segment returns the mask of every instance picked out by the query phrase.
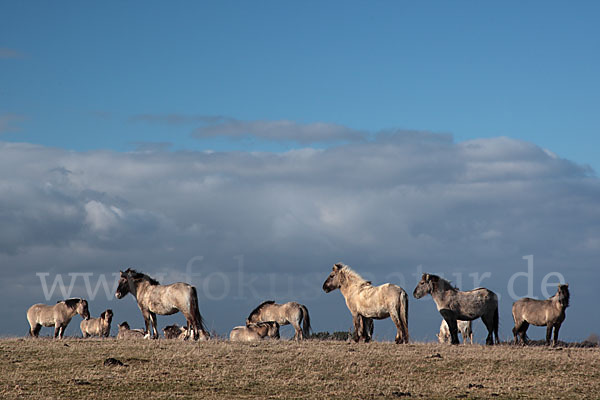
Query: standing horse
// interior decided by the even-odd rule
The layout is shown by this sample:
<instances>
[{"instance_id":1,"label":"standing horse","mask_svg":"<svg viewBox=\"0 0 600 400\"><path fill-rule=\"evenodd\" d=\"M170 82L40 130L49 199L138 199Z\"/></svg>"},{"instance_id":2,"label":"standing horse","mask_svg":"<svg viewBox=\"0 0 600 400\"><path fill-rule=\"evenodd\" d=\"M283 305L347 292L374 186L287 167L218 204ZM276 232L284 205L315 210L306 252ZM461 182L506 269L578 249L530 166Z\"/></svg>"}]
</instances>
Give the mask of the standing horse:
<instances>
[{"instance_id":1,"label":"standing horse","mask_svg":"<svg viewBox=\"0 0 600 400\"><path fill-rule=\"evenodd\" d=\"M292 324L295 330L294 340L300 340L309 336L311 327L310 324L310 318L307 307L296 302L290 302L283 304L278 304L273 301L264 301L251 312L246 321L247 326L252 323L275 321L280 325ZM301 329L301 324L303 325Z\"/></svg>"},{"instance_id":2,"label":"standing horse","mask_svg":"<svg viewBox=\"0 0 600 400\"><path fill-rule=\"evenodd\" d=\"M399 286L388 283L378 286L373 286L370 282L365 280L348 266L337 262L323 285L323 290L328 293L336 289L340 290L352 315L355 330L354 339L357 343L362 338L368 338L366 331L371 330L368 319L384 319L390 317L397 327L396 343L408 343L409 338L408 327L408 297L405 291Z\"/></svg>"},{"instance_id":3,"label":"standing horse","mask_svg":"<svg viewBox=\"0 0 600 400\"><path fill-rule=\"evenodd\" d=\"M36 304L30 307L27 312L27 318L30 325L29 335L34 337L38 337L42 326L47 327L55 326L54 338L58 337L62 339L64 336L64 331L71 320L76 314L80 315L86 320L90 318L87 301L80 298L73 298L61 301L52 306L44 304Z\"/></svg>"},{"instance_id":4,"label":"standing horse","mask_svg":"<svg viewBox=\"0 0 600 400\"><path fill-rule=\"evenodd\" d=\"M515 344L518 344L518 335L519 333L524 344L527 342L526 332L530 324L537 326L546 326L546 345L549 345L553 329L554 327L554 336L552 344L555 346L557 342L560 327L566 316L565 311L569 304L570 295L568 287L568 284L559 284L557 292L554 296L546 300L539 300L528 298L523 298L514 303L512 309L513 318L515 323L513 330Z\"/></svg>"},{"instance_id":5,"label":"standing horse","mask_svg":"<svg viewBox=\"0 0 600 400\"><path fill-rule=\"evenodd\" d=\"M124 273L122 270L115 295L119 299L123 298L127 293L131 293L135 298L145 321L145 328L146 337L150 337L150 328L152 328L152 335L154 339L158 338L156 315L169 315L179 312L183 313L187 322L187 329L186 340L193 331L194 339L198 340L200 333L203 339L210 338L199 310L196 288L186 283L179 282L168 285L160 285L159 282L144 274L128 268Z\"/></svg>"},{"instance_id":6,"label":"standing horse","mask_svg":"<svg viewBox=\"0 0 600 400\"><path fill-rule=\"evenodd\" d=\"M447 280L435 275L425 273L413 292L413 297L419 299L430 293L436 305L438 310L448 325L450 332L452 344L459 344L458 333L457 320L470 321L481 317L488 331L488 335L486 339L486 345L494 345L493 335L495 333L496 343L499 343L498 334L499 317L498 312L498 302L497 295L493 292L484 288L479 288L469 291L461 291L451 285Z\"/></svg>"},{"instance_id":7,"label":"standing horse","mask_svg":"<svg viewBox=\"0 0 600 400\"><path fill-rule=\"evenodd\" d=\"M109 337L110 333L111 325L113 314L111 309L107 309L106 311L102 312L99 318L91 318L87 320L82 320L80 324L80 328L84 339L90 336L98 336Z\"/></svg>"}]
</instances>

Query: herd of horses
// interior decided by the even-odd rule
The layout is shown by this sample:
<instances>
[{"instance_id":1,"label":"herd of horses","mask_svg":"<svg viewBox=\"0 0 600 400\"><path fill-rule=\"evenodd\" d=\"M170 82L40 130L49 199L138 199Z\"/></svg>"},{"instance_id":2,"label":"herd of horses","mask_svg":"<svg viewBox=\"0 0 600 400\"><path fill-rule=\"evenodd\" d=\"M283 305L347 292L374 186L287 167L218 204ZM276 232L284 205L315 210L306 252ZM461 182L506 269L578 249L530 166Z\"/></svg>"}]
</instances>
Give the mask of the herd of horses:
<instances>
[{"instance_id":1,"label":"herd of horses","mask_svg":"<svg viewBox=\"0 0 600 400\"><path fill-rule=\"evenodd\" d=\"M156 315L169 315L180 312L185 316L187 326L171 325L162 330L166 338L208 340L210 336L199 310L197 292L194 286L181 282L163 285L149 276L130 268L121 272L115 295L119 300L129 294L135 298L145 322L145 329L131 329L126 321L120 324L117 338L159 338ZM353 341L371 341L373 333L373 320L390 318L397 328L395 343L408 343L408 294L399 286L388 283L378 286L364 279L347 265L336 263L323 285L323 290L327 293L337 289L341 292L352 315L354 328ZM462 292L440 276L424 273L413 292L413 296L418 299L431 295L442 318L442 322L438 336L439 341L459 345L458 332L462 334L464 344L469 339L473 343L471 321L481 318L488 332L486 344L491 345L499 343L498 331L499 319L497 295L484 287ZM233 327L229 337L233 341L257 341L266 338L279 339L279 326L290 324L294 327L296 340L308 338L311 329L309 311L304 305L294 302L278 304L273 301L265 301L250 312L245 325ZM80 326L83 337L94 336L109 336L113 312L109 309L103 312L99 318L90 318L86 299L74 298L61 301L54 305L36 304L27 309L27 318L30 325L29 335L38 337L41 327L55 327L54 338L62 338L66 327L76 314L83 317ZM565 318L570 296L567 284L559 284L557 294L546 300L523 298L513 303L512 312L515 325L513 329L514 343L527 343L528 338L526 334L529 325L546 326L546 344L550 345L553 330L552 344L556 345L560 327Z\"/></svg>"}]
</instances>

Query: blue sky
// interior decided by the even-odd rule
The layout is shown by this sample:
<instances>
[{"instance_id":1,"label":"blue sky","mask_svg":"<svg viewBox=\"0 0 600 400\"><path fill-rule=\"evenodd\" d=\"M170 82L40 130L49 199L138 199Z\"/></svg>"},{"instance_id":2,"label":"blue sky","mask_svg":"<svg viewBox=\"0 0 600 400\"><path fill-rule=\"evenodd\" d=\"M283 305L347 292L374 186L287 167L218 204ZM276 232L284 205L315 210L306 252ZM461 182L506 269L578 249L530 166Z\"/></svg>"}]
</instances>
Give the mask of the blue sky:
<instances>
[{"instance_id":1,"label":"blue sky","mask_svg":"<svg viewBox=\"0 0 600 400\"><path fill-rule=\"evenodd\" d=\"M275 2L105 2L101 4L29 2L3 2L0 46L16 54L1 58L2 86L0 109L16 118L2 134L2 140L31 142L77 150L105 149L132 150L137 142L170 142L177 149L273 148L264 143L192 139L190 126L150 126L130 121L137 114L171 114L233 117L240 120L289 120L301 123L327 122L373 132L385 129L418 130L452 134L457 141L474 138L504 136L531 141L569 159L596 166L595 149L598 145L600 86L596 71L600 70L600 34L597 19L600 6L595 2L551 2L501 3L459 2L303 2L299 4Z\"/></svg>"},{"instance_id":2,"label":"blue sky","mask_svg":"<svg viewBox=\"0 0 600 400\"><path fill-rule=\"evenodd\" d=\"M419 271L446 274L466 290L481 283L501 295L501 338L511 336L510 293L546 297L553 293L543 287L544 278L562 276L575 293L567 324L560 332L569 340L580 340L600 329L598 310L590 319L582 305L595 300L596 288L589 283L600 258L600 185L597 175L600 119L600 46L599 3L594 1L462 2L116 2L0 2L0 267L0 304L8 304L0 335L22 335L24 310L32 303L61 299L58 289L46 299L38 273L68 281L72 273L89 273L97 282L130 265L161 278L161 282L190 279L197 286L209 326L222 333L243 321L250 309L267 298L302 301L311 309L317 330L346 330L350 318L339 293L324 294L319 288L335 262L344 262L375 282L395 281L411 293ZM411 299L411 335L418 340L433 340L440 321L431 301ZM141 328L142 320L132 301L99 296L93 302L92 315L112 307L116 320ZM536 257L532 294L522 277L511 293L510 278L524 271L528 255ZM393 337L390 321L376 324L376 338ZM186 264L199 259L200 275L186 275ZM81 281L68 294L91 297ZM225 278L227 288L208 285L211 276ZM241 255L250 284L243 282L237 265ZM483 325L476 327L476 338L483 335ZM76 323L67 334L78 334ZM214 293L230 294L216 300Z\"/></svg>"}]
</instances>

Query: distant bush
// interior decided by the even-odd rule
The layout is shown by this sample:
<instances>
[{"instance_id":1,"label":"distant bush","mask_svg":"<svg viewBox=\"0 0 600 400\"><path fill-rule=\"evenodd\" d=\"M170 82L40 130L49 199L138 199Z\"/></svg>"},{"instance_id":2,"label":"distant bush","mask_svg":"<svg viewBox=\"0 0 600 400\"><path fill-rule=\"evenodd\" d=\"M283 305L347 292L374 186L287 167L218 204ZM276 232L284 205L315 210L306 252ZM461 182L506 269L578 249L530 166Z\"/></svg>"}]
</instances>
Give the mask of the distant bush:
<instances>
[{"instance_id":1,"label":"distant bush","mask_svg":"<svg viewBox=\"0 0 600 400\"><path fill-rule=\"evenodd\" d=\"M316 332L311 334L309 338L312 339L323 340L327 340L346 341L350 338L350 334L349 332L337 331L332 334L328 332Z\"/></svg>"}]
</instances>

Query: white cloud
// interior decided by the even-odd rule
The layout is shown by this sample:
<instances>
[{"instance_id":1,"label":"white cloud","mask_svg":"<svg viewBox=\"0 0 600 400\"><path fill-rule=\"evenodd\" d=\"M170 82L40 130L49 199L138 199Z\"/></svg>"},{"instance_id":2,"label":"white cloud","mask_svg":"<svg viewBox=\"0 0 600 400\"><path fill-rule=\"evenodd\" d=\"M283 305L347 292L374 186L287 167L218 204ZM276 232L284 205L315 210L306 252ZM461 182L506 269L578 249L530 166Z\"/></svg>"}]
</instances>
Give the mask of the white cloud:
<instances>
[{"instance_id":1,"label":"white cloud","mask_svg":"<svg viewBox=\"0 0 600 400\"><path fill-rule=\"evenodd\" d=\"M509 275L524 268L522 255L536 255L536 285L548 271L560 271L570 282L579 305L593 299L588 276L596 273L600 232L600 182L585 168L561 159L534 145L506 138L484 139L456 144L444 135L398 132L325 150L304 149L281 153L255 153L153 152L119 153L102 151L79 153L25 144L0 143L0 264L20 267L3 272L30 285L37 280L36 272L68 273L76 270L110 274L130 265L149 272L172 271L165 276L180 276L193 256L204 256L194 267L196 283L206 302L206 290L219 290L205 282L210 273L234 274L230 283L231 295L222 301L206 303L204 311L221 332L244 316L239 309L270 297L302 300L313 307L318 330L346 329L349 324L345 309L336 309L333 319L325 314L339 299L322 294L319 289L333 262L344 261L380 283L391 273L404 273L407 292L412 290L415 268L419 265L430 272L493 272L493 279L483 282L505 297L501 319L505 330L510 330L510 303L505 287ZM250 289L240 284L236 257L243 254L246 278L253 285ZM423 311L413 315L417 321L431 311L430 303L411 300L411 306ZM565 334L577 330L589 335L590 327L568 319ZM421 321L410 325L414 337L424 334ZM116 309L124 303L106 305Z\"/></svg>"}]
</instances>

